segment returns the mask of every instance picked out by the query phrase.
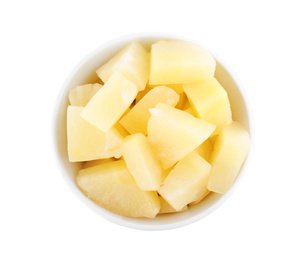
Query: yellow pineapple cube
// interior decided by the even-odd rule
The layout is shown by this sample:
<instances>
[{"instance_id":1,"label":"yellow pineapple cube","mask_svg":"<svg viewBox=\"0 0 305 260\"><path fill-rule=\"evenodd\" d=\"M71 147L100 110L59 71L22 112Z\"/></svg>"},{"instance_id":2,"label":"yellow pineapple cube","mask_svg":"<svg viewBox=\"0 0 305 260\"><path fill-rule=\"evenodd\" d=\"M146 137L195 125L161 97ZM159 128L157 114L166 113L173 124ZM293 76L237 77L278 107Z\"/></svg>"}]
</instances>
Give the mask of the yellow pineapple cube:
<instances>
[{"instance_id":1,"label":"yellow pineapple cube","mask_svg":"<svg viewBox=\"0 0 305 260\"><path fill-rule=\"evenodd\" d=\"M70 105L75 106L85 107L92 97L101 89L102 85L97 83L93 84L87 84L75 87L70 90L68 98L69 98Z\"/></svg>"},{"instance_id":2,"label":"yellow pineapple cube","mask_svg":"<svg viewBox=\"0 0 305 260\"><path fill-rule=\"evenodd\" d=\"M116 128L111 128L109 131L105 133L95 127L82 118L80 115L83 110L83 107L69 106L67 110L67 131L68 151L69 161L73 162L82 161L86 161L98 159L114 157L119 158L121 155L120 149L120 145L123 141L123 137Z\"/></svg>"},{"instance_id":3,"label":"yellow pineapple cube","mask_svg":"<svg viewBox=\"0 0 305 260\"><path fill-rule=\"evenodd\" d=\"M232 122L232 115L229 101L227 93L225 90L215 78L205 81L197 83L184 85L184 90L187 96L193 110L197 116L204 120L216 125L219 128Z\"/></svg>"},{"instance_id":4,"label":"yellow pineapple cube","mask_svg":"<svg viewBox=\"0 0 305 260\"><path fill-rule=\"evenodd\" d=\"M160 207L160 202L156 191L142 191L137 185L134 179L129 172L125 163L124 160L118 160L113 162L109 162L104 164L84 169L80 171L76 179L77 183L87 197L97 204L110 211L116 214L129 217L142 217L153 218L158 214Z\"/></svg>"},{"instance_id":5,"label":"yellow pineapple cube","mask_svg":"<svg viewBox=\"0 0 305 260\"><path fill-rule=\"evenodd\" d=\"M95 95L89 102L84 109L81 114L82 117L95 126L104 132L106 132L112 127L113 127L120 118L132 103L136 96L138 91L136 85L127 79L119 72L114 72L110 78L105 84Z\"/></svg>"},{"instance_id":6,"label":"yellow pineapple cube","mask_svg":"<svg viewBox=\"0 0 305 260\"><path fill-rule=\"evenodd\" d=\"M228 191L233 184L247 155L250 148L250 139L248 131L239 123L234 121L229 125L223 127L220 133L216 138L213 151L210 159L212 167L211 174L208 185L208 190L223 194Z\"/></svg>"},{"instance_id":7,"label":"yellow pineapple cube","mask_svg":"<svg viewBox=\"0 0 305 260\"><path fill-rule=\"evenodd\" d=\"M135 41L133 41L115 55L108 61L103 65L96 71L97 75L104 81L102 82L107 82L111 76L114 71L117 71L121 73L129 80L133 82L137 86L139 91L144 89L148 80L149 72L149 56L148 52L142 45Z\"/></svg>"},{"instance_id":8,"label":"yellow pineapple cube","mask_svg":"<svg viewBox=\"0 0 305 260\"><path fill-rule=\"evenodd\" d=\"M169 88L164 86L159 86L151 90L133 107L130 112L125 115L119 122L130 134L141 133L145 135L147 134L147 123L150 117L149 109L154 108L157 104L163 102L175 107L179 100L179 96L176 92Z\"/></svg>"},{"instance_id":9,"label":"yellow pineapple cube","mask_svg":"<svg viewBox=\"0 0 305 260\"><path fill-rule=\"evenodd\" d=\"M205 161L199 154L195 152L191 152L191 153L181 160L180 160L161 185L158 191L161 196L176 210L179 211L188 204L196 200L207 190L206 186L209 179L209 175L211 168L210 164Z\"/></svg>"},{"instance_id":10,"label":"yellow pineapple cube","mask_svg":"<svg viewBox=\"0 0 305 260\"><path fill-rule=\"evenodd\" d=\"M197 44L179 40L161 40L151 45L151 62L149 82L150 85L167 84L182 84L195 82L208 79L214 76L216 63L211 54Z\"/></svg>"},{"instance_id":11,"label":"yellow pineapple cube","mask_svg":"<svg viewBox=\"0 0 305 260\"><path fill-rule=\"evenodd\" d=\"M162 181L162 173L163 171L161 166L148 143L147 138L143 134L139 133L139 134L130 135L126 137L121 145L121 151L126 164L129 171L134 178L136 182L140 189L145 190L158 190L159 187Z\"/></svg>"},{"instance_id":12,"label":"yellow pineapple cube","mask_svg":"<svg viewBox=\"0 0 305 260\"><path fill-rule=\"evenodd\" d=\"M165 169L169 168L196 148L210 136L215 129L215 125L211 124L200 119L198 119L185 112L172 107L168 104L160 103L154 108L150 109L151 116L148 122L148 140L152 148L163 167Z\"/></svg>"},{"instance_id":13,"label":"yellow pineapple cube","mask_svg":"<svg viewBox=\"0 0 305 260\"><path fill-rule=\"evenodd\" d=\"M173 213L182 212L188 210L188 206L187 205L183 207L180 211L175 210L162 196L159 196L160 203L161 207L159 213L157 214L162 214Z\"/></svg>"}]
</instances>

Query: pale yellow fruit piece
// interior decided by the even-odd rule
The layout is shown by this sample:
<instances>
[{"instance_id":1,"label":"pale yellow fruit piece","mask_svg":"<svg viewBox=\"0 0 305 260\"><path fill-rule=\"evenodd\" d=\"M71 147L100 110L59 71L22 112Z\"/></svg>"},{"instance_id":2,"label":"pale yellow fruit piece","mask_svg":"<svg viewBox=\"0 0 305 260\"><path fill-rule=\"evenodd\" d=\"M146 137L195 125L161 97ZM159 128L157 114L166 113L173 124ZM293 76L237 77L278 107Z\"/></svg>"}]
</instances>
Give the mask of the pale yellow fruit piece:
<instances>
[{"instance_id":1,"label":"pale yellow fruit piece","mask_svg":"<svg viewBox=\"0 0 305 260\"><path fill-rule=\"evenodd\" d=\"M215 78L210 79L210 80L193 84L184 85L184 89L193 110L197 116L204 120L216 125L219 128L232 122L232 115L229 101L227 93L225 90Z\"/></svg>"},{"instance_id":2,"label":"pale yellow fruit piece","mask_svg":"<svg viewBox=\"0 0 305 260\"><path fill-rule=\"evenodd\" d=\"M207 190L206 186L208 181L211 168L210 164L203 159L197 152L192 152L184 158L180 160L161 185L158 191L161 196L176 210L178 211L191 202L196 200Z\"/></svg>"},{"instance_id":3,"label":"pale yellow fruit piece","mask_svg":"<svg viewBox=\"0 0 305 260\"><path fill-rule=\"evenodd\" d=\"M99 165L114 161L116 161L116 159L112 157L112 158L103 159L88 161L84 162L82 166L83 169Z\"/></svg>"},{"instance_id":4,"label":"pale yellow fruit piece","mask_svg":"<svg viewBox=\"0 0 305 260\"><path fill-rule=\"evenodd\" d=\"M214 59L210 53L198 45L193 43L179 40L161 40L151 45L151 62L149 82L150 85L167 84L182 84L195 82L208 79L213 77L215 71L216 63Z\"/></svg>"},{"instance_id":5,"label":"pale yellow fruit piece","mask_svg":"<svg viewBox=\"0 0 305 260\"><path fill-rule=\"evenodd\" d=\"M215 192L223 194L227 192L233 184L236 178L247 155L250 148L250 137L248 131L239 123L234 121L229 125L223 127L220 133L216 138L213 151L210 159L212 167L210 179L208 185L208 189Z\"/></svg>"},{"instance_id":6,"label":"pale yellow fruit piece","mask_svg":"<svg viewBox=\"0 0 305 260\"><path fill-rule=\"evenodd\" d=\"M79 86L77 86L73 88L69 91L69 99L70 105L75 106L85 107L92 97L101 89L102 85L97 83L93 84L87 84Z\"/></svg>"},{"instance_id":7,"label":"pale yellow fruit piece","mask_svg":"<svg viewBox=\"0 0 305 260\"><path fill-rule=\"evenodd\" d=\"M159 196L160 203L161 207L159 213L157 214L160 214L175 213L182 212L188 210L188 206L187 205L183 207L180 211L175 210L168 202L166 202L162 196Z\"/></svg>"},{"instance_id":8,"label":"pale yellow fruit piece","mask_svg":"<svg viewBox=\"0 0 305 260\"><path fill-rule=\"evenodd\" d=\"M203 194L197 197L199 198L193 201L194 202L189 203L189 206L193 206L201 202L205 197L211 193L211 191L207 190L206 191L202 193Z\"/></svg>"},{"instance_id":9,"label":"pale yellow fruit piece","mask_svg":"<svg viewBox=\"0 0 305 260\"><path fill-rule=\"evenodd\" d=\"M87 197L104 208L112 212L123 216L132 217L141 217L154 218L159 211L160 207L160 202L156 191L143 191L139 189L134 179L129 172L125 163L124 160L118 160L114 162L111 162L81 170L76 179L79 186Z\"/></svg>"},{"instance_id":10,"label":"pale yellow fruit piece","mask_svg":"<svg viewBox=\"0 0 305 260\"><path fill-rule=\"evenodd\" d=\"M196 118L185 112L178 109L174 108L167 104L159 103L156 107L150 110L151 116L148 122L148 140L154 152L161 163L163 168L165 169L169 168L196 148L210 136L215 129L214 125Z\"/></svg>"},{"instance_id":11,"label":"pale yellow fruit piece","mask_svg":"<svg viewBox=\"0 0 305 260\"><path fill-rule=\"evenodd\" d=\"M96 71L97 75L104 81L102 82L107 82L111 76L114 71L117 71L121 73L129 80L133 82L137 85L139 91L144 89L148 80L149 72L149 53L142 45L135 41L133 41L122 49Z\"/></svg>"},{"instance_id":12,"label":"pale yellow fruit piece","mask_svg":"<svg viewBox=\"0 0 305 260\"><path fill-rule=\"evenodd\" d=\"M208 162L210 163L210 159L212 151L213 151L213 144L210 138L205 141L199 146L193 151L195 151L203 158Z\"/></svg>"},{"instance_id":13,"label":"pale yellow fruit piece","mask_svg":"<svg viewBox=\"0 0 305 260\"><path fill-rule=\"evenodd\" d=\"M67 110L67 131L68 151L69 161L73 162L80 161L86 161L98 159L114 157L119 158L121 155L120 149L120 145L123 141L123 137L116 128L112 128L107 132L105 133L98 129L94 126L83 119L80 115L84 108L83 107L69 106Z\"/></svg>"},{"instance_id":14,"label":"pale yellow fruit piece","mask_svg":"<svg viewBox=\"0 0 305 260\"><path fill-rule=\"evenodd\" d=\"M169 88L164 86L159 86L151 90L133 107L130 112L125 115L119 122L130 134L141 133L145 135L147 134L147 123L150 117L149 109L155 107L159 103L165 103L171 106L175 106L179 100L179 96L176 92Z\"/></svg>"},{"instance_id":15,"label":"pale yellow fruit piece","mask_svg":"<svg viewBox=\"0 0 305 260\"><path fill-rule=\"evenodd\" d=\"M81 114L84 119L104 132L107 132L110 128L114 126L131 104L135 98L137 94L137 89L136 85L127 79L119 72L114 72L110 78L105 84L95 95L89 102L84 109Z\"/></svg>"},{"instance_id":16,"label":"pale yellow fruit piece","mask_svg":"<svg viewBox=\"0 0 305 260\"><path fill-rule=\"evenodd\" d=\"M126 164L129 171L134 178L136 182L140 189L145 190L158 190L159 187L162 181L162 174L163 170L160 164L148 143L147 137L140 133L132 135L126 137L121 145L121 151Z\"/></svg>"}]
</instances>

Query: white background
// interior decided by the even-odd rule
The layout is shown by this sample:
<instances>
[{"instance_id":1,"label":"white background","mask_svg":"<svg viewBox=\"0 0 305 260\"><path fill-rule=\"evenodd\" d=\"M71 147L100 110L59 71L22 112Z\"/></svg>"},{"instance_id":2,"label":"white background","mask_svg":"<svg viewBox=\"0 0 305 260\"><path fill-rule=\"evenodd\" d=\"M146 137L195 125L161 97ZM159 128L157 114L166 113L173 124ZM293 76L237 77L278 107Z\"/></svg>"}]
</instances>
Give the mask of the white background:
<instances>
[{"instance_id":1,"label":"white background","mask_svg":"<svg viewBox=\"0 0 305 260\"><path fill-rule=\"evenodd\" d=\"M305 259L305 169L304 165L305 159L305 107L304 84L305 68L305 19L303 1L177 1L133 1L89 1L10 1L0 0L0 46L1 126L0 145L1 149L0 210L0 259L205 259ZM56 98L67 75L84 56L104 42L125 34L150 31L174 33L202 41L230 65L244 85L253 110L255 131L253 152L249 162L247 174L235 192L226 203L210 215L198 222L178 229L154 232L134 230L113 224L105 220L89 209L71 193L59 172L52 145L52 116Z\"/></svg>"}]
</instances>

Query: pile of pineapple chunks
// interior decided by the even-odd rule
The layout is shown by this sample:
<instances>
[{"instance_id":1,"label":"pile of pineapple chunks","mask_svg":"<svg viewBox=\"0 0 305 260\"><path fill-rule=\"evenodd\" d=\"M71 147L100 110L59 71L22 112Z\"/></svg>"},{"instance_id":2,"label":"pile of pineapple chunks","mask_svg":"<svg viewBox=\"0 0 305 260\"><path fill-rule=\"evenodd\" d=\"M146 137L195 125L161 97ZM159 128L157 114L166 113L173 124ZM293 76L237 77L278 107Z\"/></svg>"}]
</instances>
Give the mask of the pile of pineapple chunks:
<instances>
[{"instance_id":1,"label":"pile of pineapple chunks","mask_svg":"<svg viewBox=\"0 0 305 260\"><path fill-rule=\"evenodd\" d=\"M68 156L70 162L84 162L76 178L78 185L85 195L97 204L114 213L129 217L140 217L153 218L158 214L181 212L202 201L211 192L223 194L229 190L237 176L250 148L250 140L248 132L240 123L233 121L230 105L227 93L214 76L216 63L211 54L196 44L178 40L163 40L153 43L148 50L136 41L130 43L99 68L96 72L103 84L96 83L77 86L69 91L69 105L67 111L67 126Z\"/></svg>"}]
</instances>

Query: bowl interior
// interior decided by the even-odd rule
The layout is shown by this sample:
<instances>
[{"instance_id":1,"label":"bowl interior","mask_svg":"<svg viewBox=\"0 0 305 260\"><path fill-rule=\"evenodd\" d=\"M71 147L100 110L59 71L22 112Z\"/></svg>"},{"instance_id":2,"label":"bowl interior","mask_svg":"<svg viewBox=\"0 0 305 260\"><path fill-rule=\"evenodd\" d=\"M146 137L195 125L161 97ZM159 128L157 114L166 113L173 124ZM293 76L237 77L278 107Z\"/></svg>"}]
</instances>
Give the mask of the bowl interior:
<instances>
[{"instance_id":1,"label":"bowl interior","mask_svg":"<svg viewBox=\"0 0 305 260\"><path fill-rule=\"evenodd\" d=\"M62 173L68 184L78 197L99 214L105 218L115 223L125 226L139 229L152 230L170 229L188 224L200 219L207 215L219 206L233 191L239 182L243 171L243 169L240 173L231 189L226 194L222 195L213 193L200 203L192 207L187 211L177 214L167 214L158 216L154 219L137 219L119 216L108 211L96 205L82 193L76 184L75 177L80 168L81 163L69 163L67 153L66 122L66 111L68 104L68 93L70 89L78 85L97 82L98 78L95 71L112 56L132 40L136 40L148 47L152 43L160 39L175 38L191 41L188 39L177 37L166 37L165 36L142 36L138 37L132 36L110 42L105 44L87 56L72 72L66 81L61 91L56 105L55 118L55 147ZM213 52L212 53L217 63L215 76L226 90L230 99L233 119L242 123L246 129L250 132L250 125L248 109L240 85L234 77L217 57Z\"/></svg>"}]
</instances>

